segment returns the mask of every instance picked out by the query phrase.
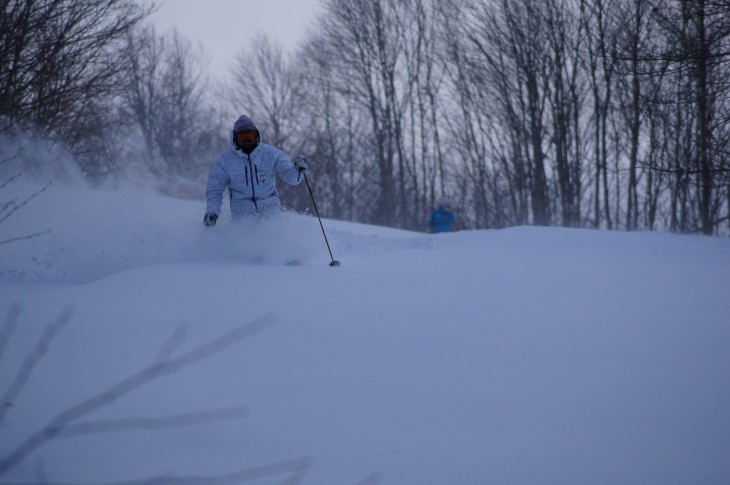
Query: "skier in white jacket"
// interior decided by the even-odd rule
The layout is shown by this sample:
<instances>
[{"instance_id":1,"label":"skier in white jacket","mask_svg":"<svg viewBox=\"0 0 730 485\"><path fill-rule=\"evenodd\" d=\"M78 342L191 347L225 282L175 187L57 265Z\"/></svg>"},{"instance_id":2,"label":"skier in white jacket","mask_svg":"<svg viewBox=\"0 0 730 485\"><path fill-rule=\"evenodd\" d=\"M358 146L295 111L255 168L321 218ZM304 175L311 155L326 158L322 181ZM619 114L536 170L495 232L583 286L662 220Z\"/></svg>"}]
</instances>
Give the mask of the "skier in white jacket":
<instances>
[{"instance_id":1,"label":"skier in white jacket","mask_svg":"<svg viewBox=\"0 0 730 485\"><path fill-rule=\"evenodd\" d=\"M301 182L303 172L308 168L303 156L299 155L294 163L283 151L262 142L261 134L249 117L242 115L235 121L231 136L231 145L214 163L209 174L206 191L207 206L204 221L205 226L214 226L220 214L224 190L228 187L230 208L234 218L267 215L281 210L280 200L275 181L276 176L292 186Z\"/></svg>"}]
</instances>

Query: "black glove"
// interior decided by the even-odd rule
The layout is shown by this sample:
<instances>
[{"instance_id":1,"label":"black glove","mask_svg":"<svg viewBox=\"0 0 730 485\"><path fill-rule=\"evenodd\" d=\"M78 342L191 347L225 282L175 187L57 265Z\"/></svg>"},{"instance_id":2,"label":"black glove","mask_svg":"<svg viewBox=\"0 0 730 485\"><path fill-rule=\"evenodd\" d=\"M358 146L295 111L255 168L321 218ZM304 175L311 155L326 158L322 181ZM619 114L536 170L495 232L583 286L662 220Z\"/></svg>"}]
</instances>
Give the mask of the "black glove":
<instances>
[{"instance_id":1,"label":"black glove","mask_svg":"<svg viewBox=\"0 0 730 485\"><path fill-rule=\"evenodd\" d=\"M204 218L204 225L207 226L215 226L218 216L217 214L210 212L212 213L207 213Z\"/></svg>"}]
</instances>

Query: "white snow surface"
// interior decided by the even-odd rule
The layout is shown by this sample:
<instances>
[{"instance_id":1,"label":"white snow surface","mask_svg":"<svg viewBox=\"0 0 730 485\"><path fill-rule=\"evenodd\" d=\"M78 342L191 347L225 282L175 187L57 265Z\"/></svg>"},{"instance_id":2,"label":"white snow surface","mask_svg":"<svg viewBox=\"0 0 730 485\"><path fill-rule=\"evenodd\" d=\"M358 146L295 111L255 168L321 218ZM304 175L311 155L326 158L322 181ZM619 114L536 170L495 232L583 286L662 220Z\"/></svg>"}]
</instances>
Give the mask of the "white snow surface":
<instances>
[{"instance_id":1,"label":"white snow surface","mask_svg":"<svg viewBox=\"0 0 730 485\"><path fill-rule=\"evenodd\" d=\"M316 216L292 214L261 224L234 224L224 212L217 228L202 227L203 202L178 200L129 190L107 191L52 186L0 225L0 240L50 230L49 234L0 246L0 337L0 391L7 414L0 428L0 460L61 412L113 386L156 362L173 361L155 378L66 425L115 423L124 429L52 438L0 477L0 483L114 483L150 479L150 483L198 483L193 478L218 477L209 483L396 484L730 484L730 240L707 237L530 227L433 235L323 219L338 267L333 269ZM66 308L72 315L33 364L26 386L9 400L8 390L46 329ZM188 366L174 359L252 321L259 329ZM183 426L161 426L164 417L245 406L239 417ZM38 187L15 184L10 190L21 198ZM21 305L15 328L9 332L10 313ZM157 418L139 429L137 418Z\"/></svg>"}]
</instances>

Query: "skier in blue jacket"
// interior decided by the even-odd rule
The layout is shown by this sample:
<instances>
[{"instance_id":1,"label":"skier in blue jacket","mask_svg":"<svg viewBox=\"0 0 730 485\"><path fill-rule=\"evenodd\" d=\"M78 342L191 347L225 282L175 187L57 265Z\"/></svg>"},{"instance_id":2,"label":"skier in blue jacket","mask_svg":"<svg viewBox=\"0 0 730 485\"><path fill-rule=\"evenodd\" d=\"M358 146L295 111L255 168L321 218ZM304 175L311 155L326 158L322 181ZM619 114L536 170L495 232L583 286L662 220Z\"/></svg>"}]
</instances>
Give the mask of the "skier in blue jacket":
<instances>
[{"instance_id":1,"label":"skier in blue jacket","mask_svg":"<svg viewBox=\"0 0 730 485\"><path fill-rule=\"evenodd\" d=\"M438 207L431 212L428 223L429 232L434 233L451 232L452 226L456 219L455 213L450 210L448 198L442 197L438 203Z\"/></svg>"},{"instance_id":2,"label":"skier in blue jacket","mask_svg":"<svg viewBox=\"0 0 730 485\"><path fill-rule=\"evenodd\" d=\"M206 191L207 206L204 221L205 226L214 226L220 214L223 195L226 187L229 191L229 202L233 218L268 215L281 210L280 200L275 181L276 177L291 185L298 185L301 181L303 172L308 168L303 156L299 155L294 162L283 152L276 147L263 143L261 135L252 119L242 114L235 122L231 135L230 147L214 162L209 174Z\"/></svg>"}]
</instances>

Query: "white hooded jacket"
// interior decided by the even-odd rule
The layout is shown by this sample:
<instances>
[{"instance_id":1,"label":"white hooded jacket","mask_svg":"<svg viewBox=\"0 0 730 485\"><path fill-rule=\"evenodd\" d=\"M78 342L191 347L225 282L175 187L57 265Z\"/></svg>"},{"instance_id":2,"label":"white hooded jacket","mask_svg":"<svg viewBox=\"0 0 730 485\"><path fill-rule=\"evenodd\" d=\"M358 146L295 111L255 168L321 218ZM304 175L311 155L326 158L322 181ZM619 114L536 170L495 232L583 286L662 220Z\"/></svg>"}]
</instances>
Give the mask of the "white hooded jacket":
<instances>
[{"instance_id":1,"label":"white hooded jacket","mask_svg":"<svg viewBox=\"0 0 730 485\"><path fill-rule=\"evenodd\" d=\"M280 150L262 142L259 134L256 147L249 155L236 146L232 130L230 147L215 161L209 174L206 191L207 207L205 212L220 215L224 189L229 188L229 198L231 211L234 218L280 209L280 198L276 188L275 180L276 176L291 185L298 185L303 178L288 156Z\"/></svg>"}]
</instances>

